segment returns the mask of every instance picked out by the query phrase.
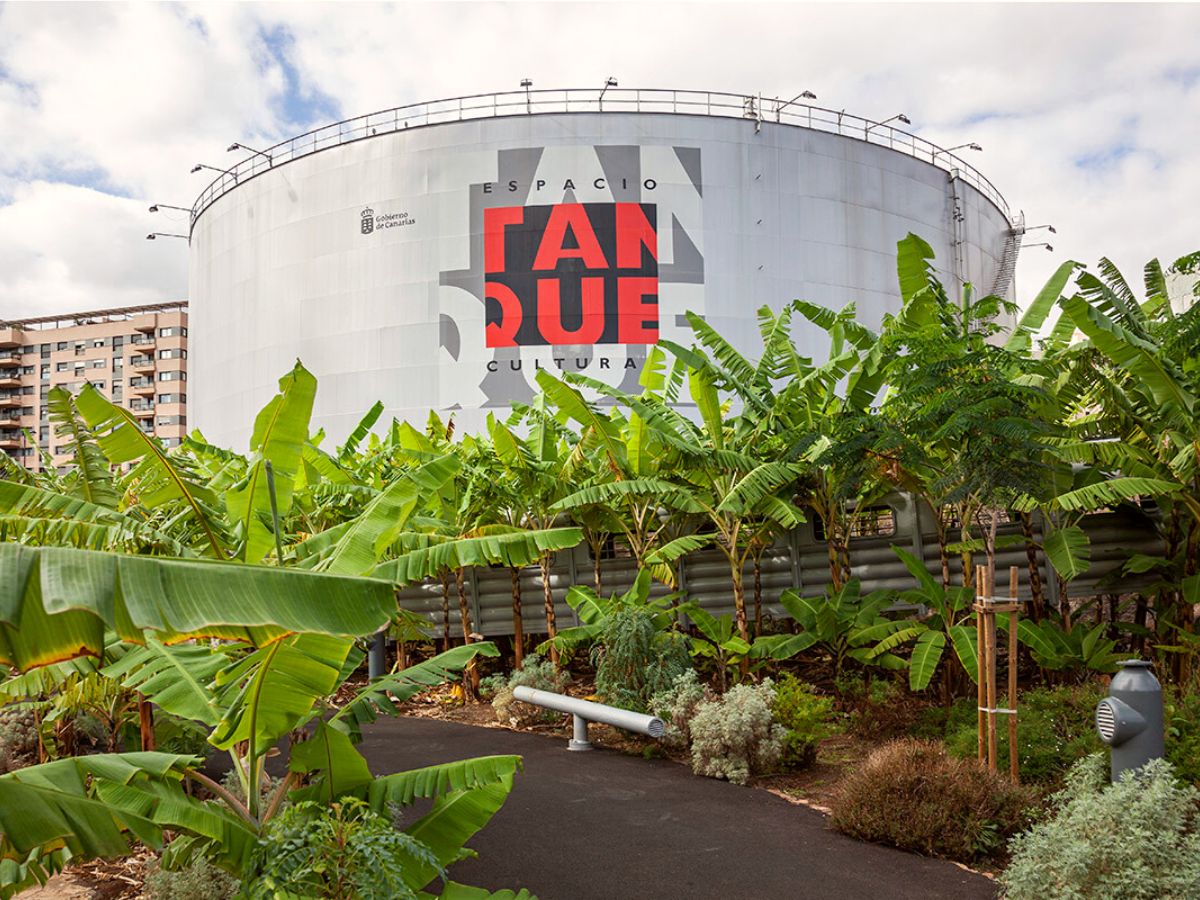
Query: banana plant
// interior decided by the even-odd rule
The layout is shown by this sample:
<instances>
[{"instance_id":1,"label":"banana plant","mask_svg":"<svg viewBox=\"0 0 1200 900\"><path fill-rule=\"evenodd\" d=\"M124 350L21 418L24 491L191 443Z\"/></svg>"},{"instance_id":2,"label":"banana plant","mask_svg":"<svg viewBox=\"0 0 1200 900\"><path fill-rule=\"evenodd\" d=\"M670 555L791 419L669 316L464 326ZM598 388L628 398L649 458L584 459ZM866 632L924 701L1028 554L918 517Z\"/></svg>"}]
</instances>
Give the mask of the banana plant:
<instances>
[{"instance_id":1,"label":"banana plant","mask_svg":"<svg viewBox=\"0 0 1200 900\"><path fill-rule=\"evenodd\" d=\"M1036 623L1028 619L1018 621L1018 638L1030 651L1035 661L1044 669L1078 674L1087 672L1110 673L1117 671L1119 662L1129 655L1115 652L1116 642L1107 636L1108 624L1102 623L1089 628L1084 622L1077 622L1068 630L1049 620Z\"/></svg>"},{"instance_id":2,"label":"banana plant","mask_svg":"<svg viewBox=\"0 0 1200 900\"><path fill-rule=\"evenodd\" d=\"M185 536L184 541L204 555L220 559L230 558L233 541L228 524L220 508L220 498L201 478L197 465L186 454L170 454L157 438L142 431L135 417L128 410L114 404L89 383L84 385L75 399L76 406L108 462L113 466L132 465L122 506L126 508L135 506L147 512L159 513Z\"/></svg>"},{"instance_id":3,"label":"banana plant","mask_svg":"<svg viewBox=\"0 0 1200 900\"><path fill-rule=\"evenodd\" d=\"M229 753L243 785L244 802L202 773L201 758L150 752L100 755L59 760L0 776L0 897L46 879L69 861L128 853L133 838L159 849L166 831L174 834L163 861L170 868L201 852L234 874L247 878L259 834L285 795L360 798L377 811L427 798L434 802L428 813L408 827L411 834L433 850L435 862L414 858L406 876L413 891L423 888L462 854L462 844L490 819L506 797L520 760L515 757L486 757L374 779L353 745L366 721L394 710L393 701L451 677L477 653L496 654L492 644L473 644L370 683L342 705L331 700L359 661L353 638L375 632L394 611L393 587L385 581L285 569L2 544L0 569L15 576L0 581L0 661L22 670L101 653L111 633L139 646L102 671L103 676L154 701L163 709L210 729L209 744ZM283 788L265 802L260 789L264 756L284 735L300 730L310 736L294 746ZM182 787L185 781L204 785L216 799L199 801Z\"/></svg>"},{"instance_id":4,"label":"banana plant","mask_svg":"<svg viewBox=\"0 0 1200 900\"><path fill-rule=\"evenodd\" d=\"M1172 306L1168 285L1170 274L1195 272L1195 255L1179 260L1166 271L1156 259L1144 266L1144 299L1140 299L1115 265L1102 259L1098 273L1084 272L1077 279L1078 293L1060 302L1064 318L1085 338L1063 355L1068 416L1074 435L1107 457L1120 456L1104 465L1105 479L1054 498L1057 505L1069 511L1136 502L1152 495L1160 514L1165 558L1182 560L1182 578L1200 573L1200 467L1196 412L1200 398L1200 370L1197 366L1199 307L1195 303L1178 314ZM1176 626L1194 632L1193 612L1180 584L1160 588L1155 603L1155 620L1161 640ZM1187 680L1186 658L1177 656L1173 662L1175 678Z\"/></svg>"},{"instance_id":5,"label":"banana plant","mask_svg":"<svg viewBox=\"0 0 1200 900\"><path fill-rule=\"evenodd\" d=\"M622 594L603 598L587 585L575 585L568 590L566 601L582 624L560 630L556 635L538 646L538 653L546 653L553 647L561 656L568 656L580 648L600 640L612 618L628 608L644 609L652 612L654 623L660 634L665 634L673 628L675 620L671 613L679 594L672 594L651 598L652 575L649 569L640 569L631 588Z\"/></svg>"},{"instance_id":6,"label":"banana plant","mask_svg":"<svg viewBox=\"0 0 1200 900\"><path fill-rule=\"evenodd\" d=\"M879 667L891 670L903 669L908 663L893 651L919 635L921 629L910 620L884 618L883 613L895 600L893 592L881 590L862 596L859 579L852 579L839 589L830 588L820 597L803 597L794 589L783 591L780 602L801 628L798 634L764 636L756 642L762 649L759 654L777 659L787 658L815 646L827 655L833 666L835 677L839 677L847 664L853 662L866 667Z\"/></svg>"},{"instance_id":7,"label":"banana plant","mask_svg":"<svg viewBox=\"0 0 1200 900\"><path fill-rule=\"evenodd\" d=\"M922 560L902 548L893 546L894 551L917 582L918 587L901 592L900 600L923 607L928 611L924 618L913 621L911 627L917 630L916 642L911 652L909 664L909 685L914 692L928 688L943 657L947 645L952 646L962 669L973 681L977 680L977 636L975 626L969 624L974 596L973 589L959 586L947 587L930 575Z\"/></svg>"},{"instance_id":8,"label":"banana plant","mask_svg":"<svg viewBox=\"0 0 1200 900\"><path fill-rule=\"evenodd\" d=\"M711 660L716 671L720 687L724 691L731 676L736 680L742 673L750 671L752 661L757 667L769 660L784 660L800 651L791 645L773 640L772 636L757 637L752 641L746 641L737 633L733 615L714 616L695 602L680 605L676 610L686 616L699 633L690 643L690 652L696 660Z\"/></svg>"}]
</instances>

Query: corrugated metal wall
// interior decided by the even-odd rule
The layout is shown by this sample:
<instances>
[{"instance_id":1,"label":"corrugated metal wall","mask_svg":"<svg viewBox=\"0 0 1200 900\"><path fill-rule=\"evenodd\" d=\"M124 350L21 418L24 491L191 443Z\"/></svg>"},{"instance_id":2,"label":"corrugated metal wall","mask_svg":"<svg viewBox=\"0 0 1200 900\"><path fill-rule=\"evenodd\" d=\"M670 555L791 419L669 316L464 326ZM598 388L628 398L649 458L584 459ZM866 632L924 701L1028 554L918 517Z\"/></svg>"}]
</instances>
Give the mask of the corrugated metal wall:
<instances>
[{"instance_id":1,"label":"corrugated metal wall","mask_svg":"<svg viewBox=\"0 0 1200 900\"><path fill-rule=\"evenodd\" d=\"M852 576L861 579L864 592L881 589L907 590L915 583L891 547L897 545L924 559L928 572L940 578L940 561L932 512L906 495L892 495L882 502L894 512L895 533L884 536L858 536L851 541ZM1091 566L1086 574L1069 585L1073 598L1104 592L1131 592L1146 586L1153 580L1148 576L1127 576L1114 583L1121 564L1132 553L1161 553L1161 544L1149 521L1130 514L1108 512L1089 516L1081 522L1091 541ZM828 550L809 520L764 553L760 565L765 613L777 618L787 615L777 601L782 591L795 586L805 595L820 594L829 582ZM506 566L467 570L465 586L475 630L489 637L513 634L511 574ZM690 600L717 615L733 611L729 564L720 551L711 549L689 555L682 563L680 588ZM574 583L593 585L593 565L588 548L582 544L572 551L556 554L550 577L559 628L578 623L565 600L566 591ZM536 566L521 570L523 626L527 635L545 632L541 571ZM405 588L400 595L402 607L427 616L435 634L441 635L442 584L432 581ZM621 593L630 587L636 574L631 558L601 560L603 594ZM1029 597L1027 558L1023 544L997 552L997 571L1005 574L1012 564L1020 568L1020 596ZM450 580L451 633L459 634L457 586ZM1041 574L1047 597L1056 602L1054 581L1043 558ZM748 607L753 603L753 569L748 565L743 573ZM1000 526L1000 535L1020 535L1019 522ZM960 559L951 555L951 572L956 580L961 574ZM1007 594L1007 574L998 575L999 589ZM1042 533L1040 520L1035 516L1035 536L1040 541ZM666 594L666 588L655 583L654 595Z\"/></svg>"}]
</instances>

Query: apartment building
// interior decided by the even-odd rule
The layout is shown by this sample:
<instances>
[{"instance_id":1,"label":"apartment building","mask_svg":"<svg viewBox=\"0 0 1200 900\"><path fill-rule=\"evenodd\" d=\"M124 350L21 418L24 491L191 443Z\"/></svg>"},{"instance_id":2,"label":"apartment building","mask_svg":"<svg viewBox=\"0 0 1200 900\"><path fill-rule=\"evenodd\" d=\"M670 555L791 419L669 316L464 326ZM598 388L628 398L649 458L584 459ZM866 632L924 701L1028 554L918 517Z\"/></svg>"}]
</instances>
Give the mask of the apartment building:
<instances>
[{"instance_id":1,"label":"apartment building","mask_svg":"<svg viewBox=\"0 0 1200 900\"><path fill-rule=\"evenodd\" d=\"M175 302L0 322L0 448L27 468L41 469L42 457L32 440L52 457L56 466L66 465L72 457L66 440L55 437L47 401L51 388L58 385L76 391L89 381L114 402L132 411L143 431L158 436L166 446L177 446L187 432L187 301Z\"/></svg>"}]
</instances>

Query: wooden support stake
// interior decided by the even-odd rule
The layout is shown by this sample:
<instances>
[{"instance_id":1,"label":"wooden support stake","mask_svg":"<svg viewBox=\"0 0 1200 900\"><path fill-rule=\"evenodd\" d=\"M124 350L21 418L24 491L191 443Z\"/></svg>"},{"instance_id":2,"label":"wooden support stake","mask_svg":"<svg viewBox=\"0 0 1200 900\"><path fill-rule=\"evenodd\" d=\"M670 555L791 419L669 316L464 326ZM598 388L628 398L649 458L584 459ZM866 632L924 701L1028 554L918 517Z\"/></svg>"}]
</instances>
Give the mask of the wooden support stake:
<instances>
[{"instance_id":1,"label":"wooden support stake","mask_svg":"<svg viewBox=\"0 0 1200 900\"><path fill-rule=\"evenodd\" d=\"M987 695L988 769L994 772L997 768L997 735L995 710L997 705L997 645L995 621L995 613L989 609L985 629L985 635L987 643L986 652ZM985 604L990 607L994 590L994 572L985 571L985 582L987 589Z\"/></svg>"},{"instance_id":2,"label":"wooden support stake","mask_svg":"<svg viewBox=\"0 0 1200 900\"><path fill-rule=\"evenodd\" d=\"M985 592L985 581L982 569L976 569L977 598L975 606L977 631L977 736L978 742L977 755L978 761L982 764L985 759L985 716L984 709L986 704L985 681L985 643L984 614L981 600Z\"/></svg>"},{"instance_id":3,"label":"wooden support stake","mask_svg":"<svg viewBox=\"0 0 1200 900\"><path fill-rule=\"evenodd\" d=\"M1019 783L1017 737L1017 637L1018 613L1015 608L1018 595L1018 567L1013 565L1010 569L1010 586L1009 595L1014 609L1009 613L1008 656L1008 708L1012 711L1008 715L1008 730L1010 765L1010 778L1014 784Z\"/></svg>"}]
</instances>

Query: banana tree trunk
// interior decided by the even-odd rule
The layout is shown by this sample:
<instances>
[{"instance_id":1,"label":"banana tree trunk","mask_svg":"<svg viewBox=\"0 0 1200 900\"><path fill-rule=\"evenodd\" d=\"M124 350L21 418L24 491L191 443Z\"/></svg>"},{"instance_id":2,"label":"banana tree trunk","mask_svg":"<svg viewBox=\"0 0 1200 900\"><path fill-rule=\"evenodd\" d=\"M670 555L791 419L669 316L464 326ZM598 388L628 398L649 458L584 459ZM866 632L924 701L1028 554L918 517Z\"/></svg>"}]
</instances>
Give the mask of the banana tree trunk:
<instances>
[{"instance_id":1,"label":"banana tree trunk","mask_svg":"<svg viewBox=\"0 0 1200 900\"><path fill-rule=\"evenodd\" d=\"M749 644L750 636L748 630L746 607L742 572L740 562L736 555L730 554L731 574L735 605L735 621L739 636ZM749 672L749 662L748 657L743 657L740 664L740 672L744 678Z\"/></svg>"},{"instance_id":2,"label":"banana tree trunk","mask_svg":"<svg viewBox=\"0 0 1200 900\"><path fill-rule=\"evenodd\" d=\"M449 650L451 643L450 614L450 593L449 576L447 571L443 569L440 574L442 590L443 651Z\"/></svg>"},{"instance_id":3,"label":"banana tree trunk","mask_svg":"<svg viewBox=\"0 0 1200 900\"><path fill-rule=\"evenodd\" d=\"M1045 598L1037 555L1037 546L1034 537L1032 514L1025 512L1021 512L1020 517L1027 559L1031 592L1031 614L1034 621L1039 622L1045 617Z\"/></svg>"},{"instance_id":4,"label":"banana tree trunk","mask_svg":"<svg viewBox=\"0 0 1200 900\"><path fill-rule=\"evenodd\" d=\"M763 628L762 597L761 557L755 554L753 561L755 626L755 637L761 636Z\"/></svg>"},{"instance_id":5,"label":"banana tree trunk","mask_svg":"<svg viewBox=\"0 0 1200 900\"><path fill-rule=\"evenodd\" d=\"M951 584L950 563L949 553L947 549L948 542L946 525L942 509L927 501L935 523L941 571L942 587L948 590Z\"/></svg>"},{"instance_id":6,"label":"banana tree trunk","mask_svg":"<svg viewBox=\"0 0 1200 900\"><path fill-rule=\"evenodd\" d=\"M1137 593L1135 599L1134 624L1140 629L1145 629L1147 622L1149 609L1147 600L1142 593ZM1140 656L1145 646L1145 635L1137 632L1132 639L1132 648L1136 654Z\"/></svg>"},{"instance_id":7,"label":"banana tree trunk","mask_svg":"<svg viewBox=\"0 0 1200 900\"><path fill-rule=\"evenodd\" d=\"M460 619L464 644L469 644L473 642L472 636L473 628L465 587L464 567L458 567L455 571L455 580L459 603ZM478 699L480 676L473 658L465 670L465 676L469 694L472 699Z\"/></svg>"},{"instance_id":8,"label":"banana tree trunk","mask_svg":"<svg viewBox=\"0 0 1200 900\"><path fill-rule=\"evenodd\" d=\"M840 559L832 521L828 518L824 521L826 537L828 561L831 581L834 593L842 588Z\"/></svg>"},{"instance_id":9,"label":"banana tree trunk","mask_svg":"<svg viewBox=\"0 0 1200 900\"><path fill-rule=\"evenodd\" d=\"M155 741L153 711L151 703L139 694L137 703L138 707L141 751L145 752L155 750Z\"/></svg>"},{"instance_id":10,"label":"banana tree trunk","mask_svg":"<svg viewBox=\"0 0 1200 900\"><path fill-rule=\"evenodd\" d=\"M515 667L519 669L523 667L523 642L522 599L520 577L520 567L510 567L514 636L513 640L515 663Z\"/></svg>"},{"instance_id":11,"label":"banana tree trunk","mask_svg":"<svg viewBox=\"0 0 1200 900\"><path fill-rule=\"evenodd\" d=\"M851 529L850 522L843 519L838 531L839 551L839 558L841 569L841 582L844 586L851 580L851 566L849 545L851 538Z\"/></svg>"},{"instance_id":12,"label":"banana tree trunk","mask_svg":"<svg viewBox=\"0 0 1200 900\"><path fill-rule=\"evenodd\" d=\"M540 561L544 600L544 605L547 629L548 639L551 640L557 635L555 611L551 582L551 555L545 554ZM559 659L558 649L551 645L550 650L550 658L553 664L557 666Z\"/></svg>"}]
</instances>

